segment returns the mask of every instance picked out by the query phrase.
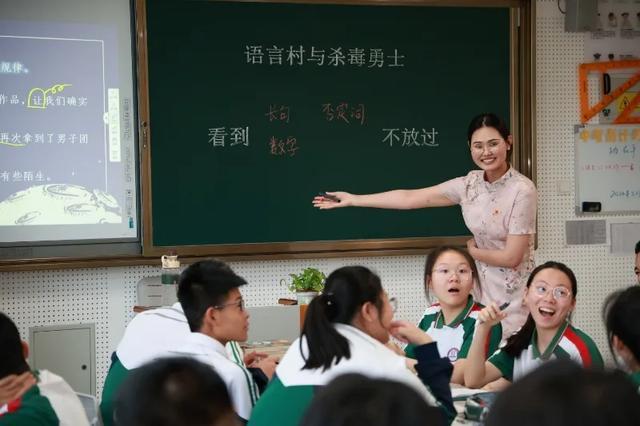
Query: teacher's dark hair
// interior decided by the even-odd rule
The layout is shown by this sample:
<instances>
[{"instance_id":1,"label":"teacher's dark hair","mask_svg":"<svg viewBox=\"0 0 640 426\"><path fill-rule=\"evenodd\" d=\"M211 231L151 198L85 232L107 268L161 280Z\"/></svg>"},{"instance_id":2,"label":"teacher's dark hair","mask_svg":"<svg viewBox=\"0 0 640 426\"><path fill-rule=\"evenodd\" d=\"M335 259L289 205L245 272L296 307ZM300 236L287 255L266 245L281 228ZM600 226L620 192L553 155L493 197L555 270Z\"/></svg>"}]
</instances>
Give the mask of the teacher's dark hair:
<instances>
[{"instance_id":1,"label":"teacher's dark hair","mask_svg":"<svg viewBox=\"0 0 640 426\"><path fill-rule=\"evenodd\" d=\"M439 257L444 253L451 251L459 254L465 258L472 271L472 277L474 281L474 285L473 290L479 295L481 295L481 283L479 274L476 263L467 250L453 246L439 246L431 251L427 256L425 263L424 274L425 293L428 301L430 296L428 282L433 272L433 269Z\"/></svg>"},{"instance_id":2,"label":"teacher's dark hair","mask_svg":"<svg viewBox=\"0 0 640 426\"><path fill-rule=\"evenodd\" d=\"M516 333L509 337L506 344L502 350L509 355L514 358L518 357L524 349L529 346L535 327L535 322L530 312L525 323ZM572 296L575 300L578 291L577 286L577 280L572 270L564 264L559 262L549 261L534 268L530 274L525 287L529 288L537 274L543 270L548 269L555 269L564 273L569 279L571 283Z\"/></svg>"},{"instance_id":3,"label":"teacher's dark hair","mask_svg":"<svg viewBox=\"0 0 640 426\"><path fill-rule=\"evenodd\" d=\"M636 360L640 360L640 319L640 286L634 285L626 289L615 292L608 296L604 304L603 310L603 314L607 335L608 344L613 354L612 342L614 334L631 352Z\"/></svg>"},{"instance_id":4,"label":"teacher's dark hair","mask_svg":"<svg viewBox=\"0 0 640 426\"><path fill-rule=\"evenodd\" d=\"M349 266L337 269L327 277L323 294L314 298L308 306L300 341L302 348L302 340L306 339L309 350L303 369L313 369L322 367L324 371L343 358L350 359L349 341L333 327L337 323L350 325L362 306L368 302L373 304L380 312L383 306L382 297L382 288L380 278L366 267L358 266Z\"/></svg>"},{"instance_id":5,"label":"teacher's dark hair","mask_svg":"<svg viewBox=\"0 0 640 426\"><path fill-rule=\"evenodd\" d=\"M468 126L467 137L468 144L470 145L472 136L475 131L483 127L489 127L495 129L505 141L508 144L508 138L511 134L506 122L493 113L483 113L474 117L470 122ZM513 150L512 149L507 151L507 159L510 163Z\"/></svg>"}]
</instances>

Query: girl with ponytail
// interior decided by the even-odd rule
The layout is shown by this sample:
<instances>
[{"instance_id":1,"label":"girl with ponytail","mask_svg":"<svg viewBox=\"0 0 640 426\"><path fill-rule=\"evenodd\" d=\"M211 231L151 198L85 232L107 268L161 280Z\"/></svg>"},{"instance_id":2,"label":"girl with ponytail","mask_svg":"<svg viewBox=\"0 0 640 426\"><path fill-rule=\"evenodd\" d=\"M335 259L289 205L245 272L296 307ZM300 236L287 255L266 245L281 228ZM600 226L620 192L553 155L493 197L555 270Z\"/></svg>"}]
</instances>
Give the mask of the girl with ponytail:
<instances>
[{"instance_id":1,"label":"girl with ponytail","mask_svg":"<svg viewBox=\"0 0 640 426\"><path fill-rule=\"evenodd\" d=\"M422 331L406 321L393 321L394 309L390 300L382 288L379 277L363 266L350 266L337 269L327 277L323 294L313 299L309 305L300 338L293 343L277 367L275 375L253 410L249 425L256 426L277 424L282 426L297 425L302 417L314 394L316 388L325 385L337 376L348 373L358 373L373 378L389 379L404 383L420 394L429 404L440 407L449 421L455 416L449 384L452 368L448 360L439 356L436 344ZM418 376L414 375L409 369L405 358L395 353L385 345L389 341L390 333L401 339L415 344L418 362L415 366Z\"/></svg>"},{"instance_id":2,"label":"girl with ponytail","mask_svg":"<svg viewBox=\"0 0 640 426\"><path fill-rule=\"evenodd\" d=\"M508 339L505 345L485 361L484 346L489 329L507 316L493 302L480 312L475 334L468 354L464 372L465 386L473 388L481 387L502 377L511 382L518 379L547 361L559 358L570 359L585 367L602 367L603 363L601 355L592 339L583 332L570 324L570 315L575 307L577 291L577 280L572 270L562 263L550 261L535 268L529 277L526 286L523 303L530 312L524 325Z\"/></svg>"}]
</instances>

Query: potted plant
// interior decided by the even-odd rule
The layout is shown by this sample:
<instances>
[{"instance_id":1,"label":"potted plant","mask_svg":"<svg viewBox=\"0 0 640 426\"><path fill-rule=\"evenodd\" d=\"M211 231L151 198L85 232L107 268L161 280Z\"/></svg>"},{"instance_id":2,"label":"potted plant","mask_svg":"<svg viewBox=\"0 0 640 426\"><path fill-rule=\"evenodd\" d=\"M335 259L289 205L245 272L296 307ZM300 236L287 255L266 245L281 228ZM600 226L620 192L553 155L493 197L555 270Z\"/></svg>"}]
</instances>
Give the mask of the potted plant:
<instances>
[{"instance_id":1,"label":"potted plant","mask_svg":"<svg viewBox=\"0 0 640 426\"><path fill-rule=\"evenodd\" d=\"M289 274L292 279L291 283L287 284L290 291L295 292L299 304L308 304L317 294L323 290L326 277L324 273L317 269L309 267L302 270L302 272L298 274ZM286 283L284 279L280 281Z\"/></svg>"}]
</instances>

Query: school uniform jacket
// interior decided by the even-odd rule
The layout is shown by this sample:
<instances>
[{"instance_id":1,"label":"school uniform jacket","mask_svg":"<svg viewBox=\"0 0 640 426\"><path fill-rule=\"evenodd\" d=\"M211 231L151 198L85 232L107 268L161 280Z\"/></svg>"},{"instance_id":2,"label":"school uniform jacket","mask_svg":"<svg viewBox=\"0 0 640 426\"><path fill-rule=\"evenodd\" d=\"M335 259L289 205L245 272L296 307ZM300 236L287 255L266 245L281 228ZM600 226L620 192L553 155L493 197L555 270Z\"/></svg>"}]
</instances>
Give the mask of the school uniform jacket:
<instances>
[{"instance_id":1,"label":"school uniform jacket","mask_svg":"<svg viewBox=\"0 0 640 426\"><path fill-rule=\"evenodd\" d=\"M167 356L183 356L192 358L211 366L225 382L236 413L245 421L249 419L252 409L259 395L251 374L246 368L233 361L227 352L223 344L211 337L201 333L195 332L189 334L181 344L169 352Z\"/></svg>"},{"instance_id":2,"label":"school uniform jacket","mask_svg":"<svg viewBox=\"0 0 640 426\"><path fill-rule=\"evenodd\" d=\"M88 426L89 424L81 402L70 386L60 377L46 370L35 371L37 383L33 386L20 398L0 407L0 425L5 426Z\"/></svg>"},{"instance_id":3,"label":"school uniform jacket","mask_svg":"<svg viewBox=\"0 0 640 426\"><path fill-rule=\"evenodd\" d=\"M178 301L172 305L149 310L137 314L127 326L124 335L112 357L112 363L105 379L100 406L102 418L105 426L111 426L113 422L114 399L120 386L131 370L162 356L166 356L167 352L173 349L191 333L181 305ZM243 365L243 354L237 342L230 342L227 346L230 355L234 361Z\"/></svg>"},{"instance_id":4,"label":"school uniform jacket","mask_svg":"<svg viewBox=\"0 0 640 426\"><path fill-rule=\"evenodd\" d=\"M640 394L640 371L630 374L630 378Z\"/></svg>"},{"instance_id":5,"label":"school uniform jacket","mask_svg":"<svg viewBox=\"0 0 640 426\"><path fill-rule=\"evenodd\" d=\"M447 358L452 362L466 358L473 339L477 319L480 311L484 306L475 302L470 295L466 305L461 313L448 324L444 324L444 318L440 304L437 303L427 308L418 326L436 341L440 356ZM497 350L502 336L502 328L500 323L491 329L486 346L485 356L492 354ZM410 344L405 348L405 352L409 358L415 358L414 345Z\"/></svg>"},{"instance_id":6,"label":"school uniform jacket","mask_svg":"<svg viewBox=\"0 0 640 426\"><path fill-rule=\"evenodd\" d=\"M349 373L357 373L368 377L393 380L406 384L420 394L430 405L440 406L449 418L455 416L449 383L452 367L448 360L440 359L434 344L428 344L415 348L419 359L416 369L419 375L427 384L407 369L405 358L396 354L378 341L356 328L346 324L335 324L336 330L349 341L351 355L349 359L344 358L326 370L319 368L311 370L303 368L308 350L306 339L302 338L302 349L298 338L291 346L276 369L276 374L257 404L249 423L250 426L265 426L270 425L293 426L298 424L311 400L316 387L325 385L338 376Z\"/></svg>"},{"instance_id":7,"label":"school uniform jacket","mask_svg":"<svg viewBox=\"0 0 640 426\"><path fill-rule=\"evenodd\" d=\"M517 380L547 361L555 359L570 359L586 368L591 367L603 368L603 362L600 352L591 338L579 329L566 322L557 332L544 353L540 353L537 344L537 333L534 329L529 346L523 350L519 356L515 358L509 355L500 349L487 360L499 369L504 378L510 381Z\"/></svg>"}]
</instances>

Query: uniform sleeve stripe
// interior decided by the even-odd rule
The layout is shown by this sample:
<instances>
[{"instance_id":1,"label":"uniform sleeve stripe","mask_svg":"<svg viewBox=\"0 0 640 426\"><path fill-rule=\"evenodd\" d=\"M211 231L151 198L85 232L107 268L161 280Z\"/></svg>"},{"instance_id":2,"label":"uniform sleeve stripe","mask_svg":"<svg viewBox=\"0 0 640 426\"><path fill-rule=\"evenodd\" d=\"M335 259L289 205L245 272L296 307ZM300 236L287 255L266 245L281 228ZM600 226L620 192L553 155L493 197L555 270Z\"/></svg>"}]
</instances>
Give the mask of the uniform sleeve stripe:
<instances>
[{"instance_id":1,"label":"uniform sleeve stripe","mask_svg":"<svg viewBox=\"0 0 640 426\"><path fill-rule=\"evenodd\" d=\"M244 361L240 355L238 345L238 343L234 341L231 341L228 343L232 351L233 361L242 366L244 366Z\"/></svg>"},{"instance_id":2,"label":"uniform sleeve stripe","mask_svg":"<svg viewBox=\"0 0 640 426\"><path fill-rule=\"evenodd\" d=\"M238 368L240 368L245 378L251 400L252 406L256 404L258 397L256 389L254 388L255 384L252 377L251 373L244 368L244 367L234 363Z\"/></svg>"},{"instance_id":3,"label":"uniform sleeve stripe","mask_svg":"<svg viewBox=\"0 0 640 426\"><path fill-rule=\"evenodd\" d=\"M592 363L592 359L591 354L586 344L582 338L576 334L574 330L569 326L565 332L565 336L577 349L580 355L584 367L590 367Z\"/></svg>"},{"instance_id":4,"label":"uniform sleeve stripe","mask_svg":"<svg viewBox=\"0 0 640 426\"><path fill-rule=\"evenodd\" d=\"M6 405L6 413L13 413L17 411L22 405L22 398L18 398L18 399L12 401L7 404Z\"/></svg>"},{"instance_id":5,"label":"uniform sleeve stripe","mask_svg":"<svg viewBox=\"0 0 640 426\"><path fill-rule=\"evenodd\" d=\"M433 315L441 311L441 309L439 305L434 305L430 306L424 311L423 316Z\"/></svg>"}]
</instances>

